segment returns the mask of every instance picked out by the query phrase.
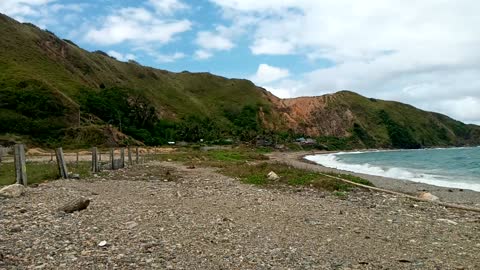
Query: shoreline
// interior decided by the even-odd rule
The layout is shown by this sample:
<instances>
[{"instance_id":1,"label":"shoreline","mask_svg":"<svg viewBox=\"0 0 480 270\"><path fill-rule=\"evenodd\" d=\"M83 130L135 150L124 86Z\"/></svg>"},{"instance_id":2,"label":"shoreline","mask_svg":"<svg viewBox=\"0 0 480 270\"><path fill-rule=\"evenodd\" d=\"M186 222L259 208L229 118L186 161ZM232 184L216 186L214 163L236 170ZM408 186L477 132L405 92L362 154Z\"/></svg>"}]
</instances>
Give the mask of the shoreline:
<instances>
[{"instance_id":1,"label":"shoreline","mask_svg":"<svg viewBox=\"0 0 480 270\"><path fill-rule=\"evenodd\" d=\"M304 157L308 155L328 154L337 153L339 151L311 151L309 152L303 152L287 153L283 152L273 153L270 156L271 159L277 161L299 168L320 172L332 172L342 174L348 174L360 177L369 180L377 187L393 191L404 193L411 195L416 196L421 192L429 192L440 198L440 201L450 203L456 203L469 205L480 206L480 192L466 189L451 188L438 186L417 182L406 180L366 174L347 171L326 167L305 159Z\"/></svg>"}]
</instances>

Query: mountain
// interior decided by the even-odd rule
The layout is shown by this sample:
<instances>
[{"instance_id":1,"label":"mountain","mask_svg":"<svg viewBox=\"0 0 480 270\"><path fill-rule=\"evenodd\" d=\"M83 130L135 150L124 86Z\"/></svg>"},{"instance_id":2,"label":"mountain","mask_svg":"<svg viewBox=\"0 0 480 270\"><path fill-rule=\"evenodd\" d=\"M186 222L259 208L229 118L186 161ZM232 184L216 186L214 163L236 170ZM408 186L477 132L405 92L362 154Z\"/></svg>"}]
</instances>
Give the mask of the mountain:
<instances>
[{"instance_id":1,"label":"mountain","mask_svg":"<svg viewBox=\"0 0 480 270\"><path fill-rule=\"evenodd\" d=\"M267 140L288 141L300 136L316 137L320 146L328 149L377 147L398 148L480 144L480 127L467 125L439 114L423 111L401 103L369 99L348 91L317 97L306 97L291 99L280 99L247 80L229 79L207 73L171 72L143 66L133 61L121 62L101 51L89 52L79 47L71 41L61 39L54 34L28 23L20 23L0 13L0 112L0 140L25 140L32 144L50 146L67 144L73 147L108 144L128 144L132 143L161 144L171 140L197 141L202 139L219 143L232 140L252 141L260 137Z\"/></svg>"}]
</instances>

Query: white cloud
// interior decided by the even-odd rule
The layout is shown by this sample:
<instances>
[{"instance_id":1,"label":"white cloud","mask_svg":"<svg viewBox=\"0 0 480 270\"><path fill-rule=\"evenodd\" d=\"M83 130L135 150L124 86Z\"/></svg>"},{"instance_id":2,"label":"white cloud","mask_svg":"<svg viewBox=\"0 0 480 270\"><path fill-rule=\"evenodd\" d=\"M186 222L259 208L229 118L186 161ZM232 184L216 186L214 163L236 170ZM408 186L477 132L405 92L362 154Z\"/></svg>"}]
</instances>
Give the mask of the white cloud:
<instances>
[{"instance_id":1,"label":"white cloud","mask_svg":"<svg viewBox=\"0 0 480 270\"><path fill-rule=\"evenodd\" d=\"M25 16L38 16L42 14L41 8L44 8L47 4L57 1L55 0L2 0L0 3L0 13L8 14L10 16L16 19L23 21Z\"/></svg>"},{"instance_id":2,"label":"white cloud","mask_svg":"<svg viewBox=\"0 0 480 270\"><path fill-rule=\"evenodd\" d=\"M231 21L233 26L238 18L258 18L249 24L252 54L294 54L301 55L313 62L324 59L333 65L296 76L302 79L303 86L294 92L298 95L313 95L345 89L353 90L365 95L380 98L392 98L431 110L436 110L469 122L475 121L480 122L480 117L474 107L480 98L480 37L476 26L480 24L480 16L476 14L480 7L480 2L473 0L443 1L432 0L416 1L396 1L392 0L372 1L341 0L331 1L305 0L285 1L269 0L260 1L248 0L210 0L223 9L225 18Z\"/></svg>"},{"instance_id":3,"label":"white cloud","mask_svg":"<svg viewBox=\"0 0 480 270\"><path fill-rule=\"evenodd\" d=\"M181 1L177 0L148 0L148 3L154 7L158 13L167 14L171 14L177 11L187 9L189 8L189 6Z\"/></svg>"},{"instance_id":4,"label":"white cloud","mask_svg":"<svg viewBox=\"0 0 480 270\"><path fill-rule=\"evenodd\" d=\"M196 51L195 52L195 58L199 60L203 60L211 58L214 55L208 51L202 50L198 50Z\"/></svg>"},{"instance_id":5,"label":"white cloud","mask_svg":"<svg viewBox=\"0 0 480 270\"><path fill-rule=\"evenodd\" d=\"M177 52L173 54L155 54L156 61L162 63L166 63L175 62L175 61L183 58L187 56L185 54L180 52Z\"/></svg>"},{"instance_id":6,"label":"white cloud","mask_svg":"<svg viewBox=\"0 0 480 270\"><path fill-rule=\"evenodd\" d=\"M294 49L294 47L291 43L278 40L274 40L265 38L263 38L255 40L254 44L250 47L253 54L257 55L261 54L274 55L285 55L293 53Z\"/></svg>"},{"instance_id":7,"label":"white cloud","mask_svg":"<svg viewBox=\"0 0 480 270\"><path fill-rule=\"evenodd\" d=\"M89 4L52 4L50 7L50 8L53 12L66 11L80 12L84 10L88 5Z\"/></svg>"},{"instance_id":8,"label":"white cloud","mask_svg":"<svg viewBox=\"0 0 480 270\"><path fill-rule=\"evenodd\" d=\"M202 31L202 32L197 33L196 42L199 46L205 49L210 50L229 50L233 48L234 46L233 42L231 41L226 37L220 34L206 31Z\"/></svg>"},{"instance_id":9,"label":"white cloud","mask_svg":"<svg viewBox=\"0 0 480 270\"><path fill-rule=\"evenodd\" d=\"M123 8L104 18L101 26L97 28L91 29L86 33L86 39L87 41L103 45L111 45L126 42L139 43L137 44L148 43L154 43L165 44L171 42L176 35L190 30L192 23L188 20L161 20L149 11L143 8L133 8Z\"/></svg>"},{"instance_id":10,"label":"white cloud","mask_svg":"<svg viewBox=\"0 0 480 270\"><path fill-rule=\"evenodd\" d=\"M260 85L277 81L286 78L290 76L289 70L268 65L269 64L260 64L257 70L256 74L251 77L251 80Z\"/></svg>"},{"instance_id":11,"label":"white cloud","mask_svg":"<svg viewBox=\"0 0 480 270\"><path fill-rule=\"evenodd\" d=\"M107 52L107 54L115 58L120 61L125 61L123 62L130 60L135 60L135 55L129 53L125 54L123 54L113 50L111 50Z\"/></svg>"}]
</instances>

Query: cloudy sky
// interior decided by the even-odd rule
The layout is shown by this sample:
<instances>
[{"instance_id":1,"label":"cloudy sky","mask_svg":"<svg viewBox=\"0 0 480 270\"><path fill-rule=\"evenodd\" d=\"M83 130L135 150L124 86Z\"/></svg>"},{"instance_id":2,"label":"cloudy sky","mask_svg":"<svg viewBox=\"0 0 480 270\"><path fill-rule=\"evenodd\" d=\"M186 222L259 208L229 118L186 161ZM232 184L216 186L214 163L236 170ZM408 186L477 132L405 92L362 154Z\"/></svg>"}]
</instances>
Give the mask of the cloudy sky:
<instances>
[{"instance_id":1,"label":"cloudy sky","mask_svg":"<svg viewBox=\"0 0 480 270\"><path fill-rule=\"evenodd\" d=\"M480 123L480 5L477 0L370 0L366 1L348 0L128 0L0 0L0 11L18 20L32 22L76 43L87 50L102 50L122 61L133 59L145 65L176 71L206 71L229 77L250 79L281 97L312 96L343 90L352 90L370 97L402 101L424 109L441 112L468 123Z\"/></svg>"}]
</instances>

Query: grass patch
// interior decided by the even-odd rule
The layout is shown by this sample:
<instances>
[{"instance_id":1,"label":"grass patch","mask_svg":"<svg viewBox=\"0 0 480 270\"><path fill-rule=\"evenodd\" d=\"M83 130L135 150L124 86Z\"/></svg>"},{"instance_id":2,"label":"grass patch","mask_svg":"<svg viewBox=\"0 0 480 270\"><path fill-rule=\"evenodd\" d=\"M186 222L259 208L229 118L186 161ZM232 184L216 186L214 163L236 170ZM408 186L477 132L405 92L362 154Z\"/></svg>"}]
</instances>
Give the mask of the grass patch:
<instances>
[{"instance_id":1,"label":"grass patch","mask_svg":"<svg viewBox=\"0 0 480 270\"><path fill-rule=\"evenodd\" d=\"M27 176L27 180L28 184L39 183L48 180L53 180L59 178L59 173L55 163L48 163L30 162L26 163ZM0 169L0 185L8 185L16 183L14 163L2 163Z\"/></svg>"},{"instance_id":2,"label":"grass patch","mask_svg":"<svg viewBox=\"0 0 480 270\"><path fill-rule=\"evenodd\" d=\"M219 167L223 167L223 164L252 161L264 160L268 160L268 157L264 155L253 150L241 148L239 149L233 149L211 150L207 151L190 149L188 148L184 148L175 152L158 154L155 159L162 161L168 161L189 162L193 163L197 165L206 165Z\"/></svg>"},{"instance_id":3,"label":"grass patch","mask_svg":"<svg viewBox=\"0 0 480 270\"><path fill-rule=\"evenodd\" d=\"M337 191L346 192L351 190L353 186L338 180L330 178L321 174L305 170L294 168L283 164L262 162L258 164L237 163L237 164L224 165L221 169L221 173L230 176L240 178L242 182L252 184L273 187L281 185L294 186L307 186L315 188L319 190L332 191ZM276 181L272 181L267 178L267 175L271 170L281 177Z\"/></svg>"},{"instance_id":4,"label":"grass patch","mask_svg":"<svg viewBox=\"0 0 480 270\"><path fill-rule=\"evenodd\" d=\"M57 165L56 163L40 162L26 162L27 180L28 184L32 184L37 183L59 179L60 177ZM16 183L14 163L2 163L0 166L0 185L8 185ZM85 178L91 175L90 168L90 162L79 162L78 164L72 163L67 164L67 168L69 172L75 174L79 174L81 178Z\"/></svg>"},{"instance_id":5,"label":"grass patch","mask_svg":"<svg viewBox=\"0 0 480 270\"><path fill-rule=\"evenodd\" d=\"M284 164L264 162L269 158L262 154L268 152L267 148L258 148L254 149L246 148L237 148L235 149L228 149L204 151L199 150L185 149L176 152L161 154L156 157L159 160L169 160L173 161L184 162L190 165L201 166L207 166L220 168L220 172L225 175L240 179L244 183L270 187L281 186L307 186L315 188L319 190L345 192L352 190L353 186L339 180L333 179L326 175L334 176L369 186L374 186L368 180L358 177L350 175L329 173L327 175L296 168ZM272 181L267 178L267 174L272 170L281 177L276 181Z\"/></svg>"}]
</instances>

